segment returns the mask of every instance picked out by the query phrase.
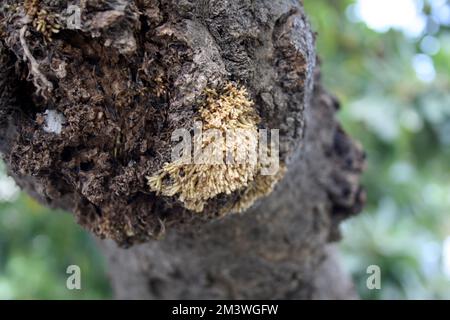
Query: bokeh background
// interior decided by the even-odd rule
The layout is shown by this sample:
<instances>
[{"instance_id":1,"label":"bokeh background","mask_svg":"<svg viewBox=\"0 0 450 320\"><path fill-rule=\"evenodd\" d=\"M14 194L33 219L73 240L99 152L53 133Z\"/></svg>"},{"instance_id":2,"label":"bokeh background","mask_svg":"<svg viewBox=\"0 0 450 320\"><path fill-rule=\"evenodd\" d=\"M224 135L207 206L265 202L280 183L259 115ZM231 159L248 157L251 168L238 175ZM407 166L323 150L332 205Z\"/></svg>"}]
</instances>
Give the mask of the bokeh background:
<instances>
[{"instance_id":1,"label":"bokeh background","mask_svg":"<svg viewBox=\"0 0 450 320\"><path fill-rule=\"evenodd\" d=\"M343 107L339 115L347 131L362 143L368 154L368 168L363 178L368 192L368 203L363 213L342 225L343 241L340 245L344 265L351 272L361 298L369 299L450 299L450 31L450 0L303 0L313 26L318 33L318 49L322 59L323 79L329 89L341 100ZM0 299L93 299L112 298L104 262L89 235L79 228L68 214L43 208L19 190L12 179L1 173L0 178ZM66 268L72 264L80 265L82 273L82 290L66 290ZM367 275L366 270L369 265L379 265L382 273L381 290L368 290L366 284Z\"/></svg>"}]
</instances>

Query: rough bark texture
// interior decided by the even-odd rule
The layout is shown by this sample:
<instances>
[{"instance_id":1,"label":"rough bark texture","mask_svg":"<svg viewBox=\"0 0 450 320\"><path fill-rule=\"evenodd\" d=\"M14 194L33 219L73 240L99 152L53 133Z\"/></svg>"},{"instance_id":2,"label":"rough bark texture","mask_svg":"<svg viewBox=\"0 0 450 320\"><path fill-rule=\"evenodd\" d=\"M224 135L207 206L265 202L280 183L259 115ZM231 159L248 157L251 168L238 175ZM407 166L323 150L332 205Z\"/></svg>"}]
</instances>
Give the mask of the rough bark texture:
<instances>
[{"instance_id":1,"label":"rough bark texture","mask_svg":"<svg viewBox=\"0 0 450 320\"><path fill-rule=\"evenodd\" d=\"M35 0L18 1L6 0L0 12L0 90L0 147L10 172L21 187L48 206L61 207L73 212L78 222L101 238L110 238L122 246L135 246L120 250L114 242L99 242L110 262L112 283L118 298L352 298L351 285L345 275L336 271L336 259L326 243L338 239L338 223L349 215L359 211L365 199L358 180L365 160L363 152L341 129L335 118L338 102L322 88L316 58L313 35L300 2L293 0L178 0L104 0L67 1ZM224 215L222 209L241 200L245 190L217 196L209 201L201 214L187 210L175 197L163 197L149 190L145 177L154 174L170 157L170 134L174 129L191 127L203 101L205 89L220 89L230 82L246 88L260 118L259 128L280 129L280 159L287 172L270 196L261 199L242 215ZM75 28L64 27L68 20L66 6L76 4L82 9L82 25ZM63 118L61 131L56 133L46 127L50 111ZM145 242L163 236L162 240Z\"/></svg>"},{"instance_id":2,"label":"rough bark texture","mask_svg":"<svg viewBox=\"0 0 450 320\"><path fill-rule=\"evenodd\" d=\"M362 152L340 128L334 116L338 106L336 101L318 85L315 90L312 106L306 110L307 129L303 145L294 156L286 178L279 183L273 193L243 215L230 216L184 232L170 232L163 241L144 244L126 250L118 249L113 242L100 243L109 260L114 290L119 298L182 299L230 298L263 299L343 299L355 297L348 276L339 268L335 253L327 247L327 243L337 240L339 233L337 226L342 219L360 210L365 197L357 181L364 162Z\"/></svg>"}]
</instances>

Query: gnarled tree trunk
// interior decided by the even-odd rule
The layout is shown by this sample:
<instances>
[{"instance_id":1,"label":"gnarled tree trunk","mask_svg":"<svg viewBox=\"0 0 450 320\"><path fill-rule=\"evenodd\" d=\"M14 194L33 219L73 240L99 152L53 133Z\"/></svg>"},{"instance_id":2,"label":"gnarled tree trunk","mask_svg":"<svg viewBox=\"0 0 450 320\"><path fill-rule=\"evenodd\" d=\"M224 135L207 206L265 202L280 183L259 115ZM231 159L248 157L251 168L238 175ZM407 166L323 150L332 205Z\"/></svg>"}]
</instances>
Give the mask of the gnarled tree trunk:
<instances>
[{"instance_id":1,"label":"gnarled tree trunk","mask_svg":"<svg viewBox=\"0 0 450 320\"><path fill-rule=\"evenodd\" d=\"M338 239L338 223L359 210L365 199L358 180L365 160L363 152L342 130L334 116L340 104L321 86L312 32L300 2L293 0L178 0L154 0L18 1L8 0L1 11L0 48L2 69L0 107L1 148L10 173L25 190L45 204L70 210L82 225L100 237L112 239L98 243L108 258L114 290L118 298L187 299L214 298L351 298L355 296L348 276L339 268L335 253L328 243ZM216 185L224 183L227 191L204 195L201 179L188 202L181 191L169 194L148 186L147 177L156 175L170 159L170 133L177 128L190 128L201 112L213 104L220 107L224 101L239 109L243 103L258 114L255 128L280 129L280 162L284 172L267 182L256 170L244 184L237 185L225 174L222 180L208 177ZM245 88L238 100L225 96L230 84L234 88ZM71 25L74 12L80 12L80 25ZM250 207L239 214L234 212L245 205ZM204 95L207 90L216 92L212 98ZM71 5L80 11L67 10ZM179 179L186 182L184 173ZM207 177L212 170L203 172Z\"/></svg>"},{"instance_id":2,"label":"gnarled tree trunk","mask_svg":"<svg viewBox=\"0 0 450 320\"><path fill-rule=\"evenodd\" d=\"M273 193L243 215L236 215L182 232L170 232L163 241L146 243L129 249L120 249L112 242L101 242L100 246L107 256L114 290L118 298L181 299L243 298L252 299L347 299L356 297L350 278L340 267L335 248L326 244L338 239L339 232L337 228L340 221L349 215L359 211L364 200L358 182L358 177L363 161L363 155L338 125L334 116L338 103L318 85L314 93L313 103L306 113L307 128L304 143L299 149L285 178L277 186Z\"/></svg>"}]
</instances>

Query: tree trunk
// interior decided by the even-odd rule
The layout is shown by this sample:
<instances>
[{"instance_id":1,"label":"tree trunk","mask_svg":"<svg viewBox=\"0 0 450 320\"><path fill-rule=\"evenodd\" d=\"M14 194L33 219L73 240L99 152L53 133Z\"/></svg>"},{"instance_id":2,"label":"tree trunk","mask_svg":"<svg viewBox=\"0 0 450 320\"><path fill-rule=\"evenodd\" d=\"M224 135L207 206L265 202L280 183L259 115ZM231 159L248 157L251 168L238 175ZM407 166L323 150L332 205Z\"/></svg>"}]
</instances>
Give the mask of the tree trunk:
<instances>
[{"instance_id":1,"label":"tree trunk","mask_svg":"<svg viewBox=\"0 0 450 320\"><path fill-rule=\"evenodd\" d=\"M364 163L364 153L342 130L334 116L340 104L322 88L314 46L314 38L300 2L292 0L231 0L139 1L111 0L65 1L27 0L24 5L8 0L0 12L0 61L2 68L0 107L0 146L10 173L22 188L47 205L72 211L78 222L101 238L113 239L97 242L108 258L114 291L118 298L180 299L224 298L271 299L355 298L351 281L338 265L335 249L327 243L339 239L338 224L345 218L359 211L364 203L364 194L358 182ZM227 185L229 191L202 198L195 210L182 196L162 193L150 187L146 177L153 176L170 160L170 132L178 128L190 128L206 100L221 106L231 82L233 88L245 88L238 100L256 109L259 128L280 129L280 160L287 173L278 175L262 187L260 173L241 186ZM76 3L81 10L81 24L73 26L67 6ZM231 214L244 204L254 204L240 214ZM251 188L260 192L249 200ZM213 101L203 93L214 91Z\"/></svg>"},{"instance_id":2,"label":"tree trunk","mask_svg":"<svg viewBox=\"0 0 450 320\"><path fill-rule=\"evenodd\" d=\"M114 291L119 298L175 299L345 299L356 297L350 278L341 268L334 248L326 244L338 238L338 223L350 214L358 212L364 200L357 180L363 163L363 153L342 131L334 118L337 102L319 86L316 87L312 106L307 111L307 126L304 144L298 151L286 176L277 186L273 193L243 215L235 215L183 232L170 232L163 241L146 243L126 250L118 248L112 241L100 242L100 246L107 257Z\"/></svg>"}]
</instances>

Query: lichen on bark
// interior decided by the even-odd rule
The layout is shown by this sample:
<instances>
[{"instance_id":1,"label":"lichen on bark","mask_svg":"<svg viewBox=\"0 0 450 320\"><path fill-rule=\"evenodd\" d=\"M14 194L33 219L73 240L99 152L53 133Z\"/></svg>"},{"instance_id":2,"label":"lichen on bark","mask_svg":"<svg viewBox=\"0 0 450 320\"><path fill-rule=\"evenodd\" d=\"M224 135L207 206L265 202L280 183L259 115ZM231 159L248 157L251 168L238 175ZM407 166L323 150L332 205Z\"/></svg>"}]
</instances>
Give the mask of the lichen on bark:
<instances>
[{"instance_id":1,"label":"lichen on bark","mask_svg":"<svg viewBox=\"0 0 450 320\"><path fill-rule=\"evenodd\" d=\"M148 178L150 189L160 195L171 197L177 196L185 208L197 212L202 212L209 201L220 195L235 195L237 200L223 207L220 211L223 216L229 213L243 211L252 205L255 201L271 192L275 183L282 178L282 169L277 167L275 172L266 175L261 170L264 164L258 157L258 151L273 152L273 157L278 157L275 151L263 144L258 142L258 126L260 119L255 109L254 104L249 98L246 90L229 83L219 93L215 90L207 90L204 104L199 108L198 131L193 140L181 141L185 144L189 144L187 154L169 163L164 164L163 168ZM191 151L194 147L193 156Z\"/></svg>"}]
</instances>

